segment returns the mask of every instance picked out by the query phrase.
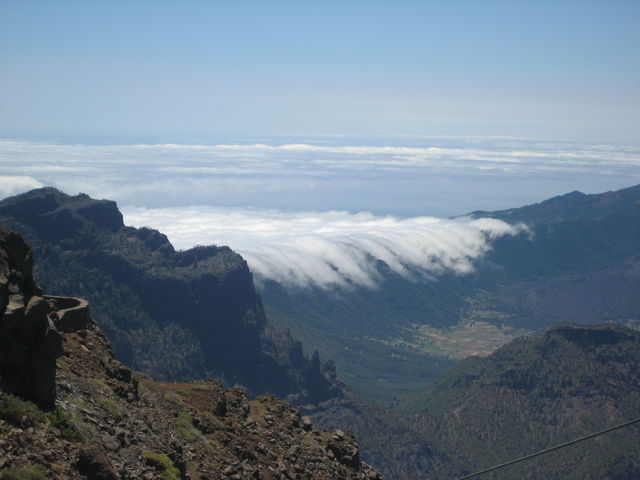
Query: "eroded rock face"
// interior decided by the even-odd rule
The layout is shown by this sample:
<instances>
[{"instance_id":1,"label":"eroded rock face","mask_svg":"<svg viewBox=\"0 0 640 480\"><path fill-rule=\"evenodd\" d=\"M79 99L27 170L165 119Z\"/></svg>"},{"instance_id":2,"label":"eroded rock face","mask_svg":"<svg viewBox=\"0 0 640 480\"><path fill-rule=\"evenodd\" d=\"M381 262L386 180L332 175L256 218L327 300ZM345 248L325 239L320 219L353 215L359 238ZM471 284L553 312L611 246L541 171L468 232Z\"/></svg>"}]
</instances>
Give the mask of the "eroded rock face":
<instances>
[{"instance_id":1,"label":"eroded rock face","mask_svg":"<svg viewBox=\"0 0 640 480\"><path fill-rule=\"evenodd\" d=\"M56 359L61 353L61 338L48 315L51 308L48 301L41 296L41 291L32 277L33 258L31 249L18 234L10 230L0 228L0 386L2 390L22 396L45 408L52 406L55 398L55 383Z\"/></svg>"}]
</instances>

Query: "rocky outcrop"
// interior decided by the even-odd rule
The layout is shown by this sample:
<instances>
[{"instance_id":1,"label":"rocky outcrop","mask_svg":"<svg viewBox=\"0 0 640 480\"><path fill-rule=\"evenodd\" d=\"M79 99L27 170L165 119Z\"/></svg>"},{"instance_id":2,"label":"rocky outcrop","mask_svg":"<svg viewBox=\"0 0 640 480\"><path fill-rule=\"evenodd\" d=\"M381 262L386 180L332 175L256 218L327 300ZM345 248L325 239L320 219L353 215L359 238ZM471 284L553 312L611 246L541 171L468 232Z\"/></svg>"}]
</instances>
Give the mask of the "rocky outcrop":
<instances>
[{"instance_id":1,"label":"rocky outcrop","mask_svg":"<svg viewBox=\"0 0 640 480\"><path fill-rule=\"evenodd\" d=\"M114 201L92 199L86 195L69 196L53 188L44 188L3 200L0 204L0 222L22 233L33 246L38 257L37 276L48 293L65 296L80 296L90 301L94 318L113 343L117 357L129 366L163 380L183 380L214 376L222 378L228 385L243 384L254 394L270 392L282 397L301 394L315 401L332 395L332 382L321 374L321 364L304 355L300 344L292 339L288 332L269 326L251 274L244 259L227 247L209 246L176 252L165 235L152 229L126 227Z\"/></svg>"},{"instance_id":2,"label":"rocky outcrop","mask_svg":"<svg viewBox=\"0 0 640 480\"><path fill-rule=\"evenodd\" d=\"M33 258L32 251L17 233L0 227L0 386L2 390L23 396L45 408L52 406L55 396L55 360L61 353L61 339L48 315L52 307L42 295L32 276Z\"/></svg>"},{"instance_id":3,"label":"rocky outcrop","mask_svg":"<svg viewBox=\"0 0 640 480\"><path fill-rule=\"evenodd\" d=\"M0 299L5 306L10 318L48 318L48 334L54 333L57 339L55 355L47 357L50 364L37 366L54 375L56 389L46 389L49 394L57 391L54 408L46 415L24 399L37 399L38 386L45 380L32 367L1 371L0 412L0 476L10 478L88 479L121 480L157 479L178 480L233 479L381 480L382 476L360 460L359 446L352 434L341 430L321 431L314 429L309 419L300 415L294 408L271 395L249 399L242 386L226 390L216 380L176 383L157 382L134 372L115 360L107 338L92 320L86 301L76 298L42 296L30 273L30 251L15 233L0 230L0 244L10 261L0 264L6 278ZM25 348L42 349L42 330L34 329ZM22 340L20 322L16 321L10 337ZM31 385L28 391L4 387L12 385ZM12 295L23 294L22 307Z\"/></svg>"}]
</instances>

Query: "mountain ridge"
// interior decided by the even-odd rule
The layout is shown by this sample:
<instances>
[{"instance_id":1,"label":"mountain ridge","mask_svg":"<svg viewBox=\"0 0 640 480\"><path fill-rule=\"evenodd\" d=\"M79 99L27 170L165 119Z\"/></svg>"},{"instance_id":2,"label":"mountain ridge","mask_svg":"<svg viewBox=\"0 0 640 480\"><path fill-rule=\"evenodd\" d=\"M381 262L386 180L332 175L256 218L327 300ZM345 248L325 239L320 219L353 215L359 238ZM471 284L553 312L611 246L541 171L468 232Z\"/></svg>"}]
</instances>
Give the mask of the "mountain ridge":
<instances>
[{"instance_id":1,"label":"mountain ridge","mask_svg":"<svg viewBox=\"0 0 640 480\"><path fill-rule=\"evenodd\" d=\"M128 364L159 379L181 379L220 376L231 384L240 382L255 393L273 392L281 396L307 391L311 397L329 395L332 388L316 361L304 355L300 343L294 341L286 331L269 325L246 262L228 247L207 246L176 252L164 234L148 228L137 229L125 226L115 201L95 200L84 194L70 196L50 187L29 192L0 201L0 223L21 232L34 247L37 256L36 273L45 288L53 294L82 296L90 300L96 318L113 342L117 356Z\"/></svg>"},{"instance_id":2,"label":"mountain ridge","mask_svg":"<svg viewBox=\"0 0 640 480\"><path fill-rule=\"evenodd\" d=\"M260 292L267 312L274 323L286 326L296 335L309 328L318 334L304 339L306 349L317 348L334 358L340 377L363 395L388 405L395 397L419 390L421 381L434 379L452 366L451 358L458 358L466 352L494 350L517 334L539 332L550 326L564 321L596 325L605 321L640 326L640 288L640 189L639 185L614 192L595 194L569 193L527 206L494 212L475 212L476 217L487 217L528 225L528 232L494 239L485 256L475 261L474 271L464 276L446 273L430 280L407 279L381 268L379 289L355 288L346 295L315 289L293 289L271 282L263 282ZM470 347L473 336L481 337L483 344L476 349Z\"/></svg>"},{"instance_id":3,"label":"mountain ridge","mask_svg":"<svg viewBox=\"0 0 640 480\"><path fill-rule=\"evenodd\" d=\"M454 415L443 420L434 407L405 418L399 413L411 401L397 397L393 403L399 409L390 413L335 381L336 373L330 362L323 366L317 354L305 360L301 349L287 336L267 323L259 295L253 287L246 263L228 247L199 247L183 252L176 252L163 234L151 229L134 229L120 225L115 202L97 201L98 208L88 208L94 201L85 195L72 197L51 189L42 189L0 203L0 223L21 226L37 242L36 253L42 254L46 267L39 270L49 282L68 292L74 288L94 293L104 319L122 311L118 305L134 312L144 312L147 317L133 318L134 336L150 326L149 317L155 314L158 328L168 328L166 338L161 335L153 338L168 355L172 352L166 346L173 348L193 345L186 327L193 328L193 338L203 334L189 317L181 325L171 321L185 304L195 304L192 311L201 323L209 317L200 314L212 309L212 303L198 310L206 293L227 284L230 293L227 299L239 309L233 317L243 328L227 330L231 344L244 327L260 331L253 349L273 360L276 372L263 379L264 383L251 386L254 394L267 387L267 380L280 389L280 394L294 402L321 427L354 429L361 440L363 458L376 464L388 478L411 479L428 471L430 475L457 476L480 467L478 455L488 452L482 445L485 440L475 432L473 418L456 425ZM519 369L516 357L510 359L511 371L501 380L503 390L508 387L511 400L519 398L517 392L525 392L544 406L546 388L538 388L544 379L531 368ZM601 385L590 393L595 397L590 403L579 403L577 394L564 410L579 412L586 420L570 417L567 421L576 435L583 432L574 426L598 426L592 410L604 406L611 409L615 395ZM416 298L445 295L431 305L433 311L439 310L440 320L447 324L448 302L454 301L459 288L487 286L472 276L463 279L450 277L443 284L427 289ZM557 430L557 426L544 424L543 418L531 423L517 424L518 415L497 422L502 425L511 423L514 431L523 431L542 447L558 438L541 435ZM508 303L511 285L502 284L514 271L501 272L500 255L486 258L480 266L491 266L492 280L500 288L491 294L497 297L502 293L504 305ZM466 306L476 317L469 316L475 322L503 322L513 317L491 318L492 312L474 311L495 304L489 292L485 292L488 304L474 298ZM484 360L473 357L462 362L452 372L436 382L444 393L455 401L461 395L444 383L461 369L473 369ZM199 388L184 384L180 387L149 380L149 388L175 399L176 388L191 395ZM496 446L494 456L485 457L498 462L505 459L496 455L528 453L535 445L523 444L516 450L516 442ZM571 271L567 277L528 277L523 284L529 287L534 280L552 290L556 282L568 282L576 280ZM559 354L568 365L580 356L562 357L562 350L553 349L572 344L556 330L557 346L548 350L549 358ZM612 351L600 360L605 364L614 364L625 360L628 350ZM532 339L522 338L497 351L498 357L505 352L527 348ZM625 467L612 479L627 479L621 473L635 471L635 457L622 457ZM504 407L487 397L484 403L497 420ZM268 364L258 362L245 364L247 369L269 374ZM625 284L596 276L586 282L612 283L619 291ZM392 352L390 345L374 343L383 347L379 350L371 349L370 356ZM387 294L398 297L394 305L402 301L402 284L398 285ZM531 410L523 399L513 403L522 407L520 414L526 417ZM606 263L611 270L611 278L619 278L619 263ZM634 271L634 259L622 255L623 263L630 271ZM153 292L150 296L139 298L136 288ZM460 439L460 433L470 426L470 439ZM576 338L574 343L589 345L589 338ZM594 471L608 473L611 469L600 464ZM549 235L547 224L543 223L539 235ZM22 211L16 209L24 199L30 200ZM600 294L611 299L617 299L608 290ZM390 372L399 365L397 361L386 366ZM598 215L589 217L586 222L599 222ZM593 275L592 270L582 270L579 275ZM192 419L201 418L195 411L189 410ZM589 381L583 381L581 388L589 390ZM380 448L380 443L393 442L388 448ZM201 387L215 392L223 387ZM418 355L405 361L422 361ZM631 295L635 284L631 283L627 294ZM492 434L496 438L501 437L497 429ZM515 242L531 242L523 237ZM178 370L176 375L184 375L186 370ZM357 310L357 304L351 304L351 311ZM308 389L314 382L319 389ZM77 344L77 352L81 355L81 344ZM237 357L230 356L232 362L237 364ZM242 379L239 373L230 380ZM47 196L55 201L47 205ZM597 311L592 316L602 320ZM413 350L399 350L404 355ZM175 343L168 345L166 341L175 339ZM447 397L442 411L450 402ZM407 342L412 339L407 335L403 340ZM596 329L602 327L571 327ZM366 303L366 296L358 300ZM581 194L570 198L581 199ZM157 307L167 301L166 307ZM424 388L416 385L417 392ZM52 225L59 230L50 231ZM632 237L629 246L634 248ZM155 358L146 352L151 361ZM426 375L420 379L423 385ZM44 230L44 239L39 235ZM386 358L379 355L378 361ZM616 415L622 410L613 410ZM466 448L468 453L460 454Z\"/></svg>"},{"instance_id":4,"label":"mountain ridge","mask_svg":"<svg viewBox=\"0 0 640 480\"><path fill-rule=\"evenodd\" d=\"M542 335L520 338L500 348L486 358L472 357L461 362L445 376L435 381L420 393L399 403L399 409L408 414L415 427L438 448L455 456L471 470L476 470L580 437L640 417L640 332L620 325L606 324L594 326L563 324L552 328ZM634 479L640 474L640 429L633 426L595 441L503 471L498 478L529 478Z\"/></svg>"}]
</instances>

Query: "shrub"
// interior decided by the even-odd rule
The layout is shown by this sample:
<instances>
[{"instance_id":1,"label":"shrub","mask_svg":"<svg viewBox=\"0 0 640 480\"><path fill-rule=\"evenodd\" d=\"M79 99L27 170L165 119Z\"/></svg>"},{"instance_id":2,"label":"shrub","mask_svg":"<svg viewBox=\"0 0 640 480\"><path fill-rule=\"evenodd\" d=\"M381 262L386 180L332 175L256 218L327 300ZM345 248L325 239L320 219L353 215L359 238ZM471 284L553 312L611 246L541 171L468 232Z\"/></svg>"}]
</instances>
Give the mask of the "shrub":
<instances>
[{"instance_id":1,"label":"shrub","mask_svg":"<svg viewBox=\"0 0 640 480\"><path fill-rule=\"evenodd\" d=\"M71 368L68 362L61 358L59 359L58 359L56 363L58 368L64 371L68 372L72 369Z\"/></svg>"},{"instance_id":2,"label":"shrub","mask_svg":"<svg viewBox=\"0 0 640 480\"><path fill-rule=\"evenodd\" d=\"M173 421L173 426L177 434L186 440L191 441L195 441L199 439L199 433L193 424L192 418L190 414L184 411L178 412L176 417Z\"/></svg>"},{"instance_id":3,"label":"shrub","mask_svg":"<svg viewBox=\"0 0 640 480\"><path fill-rule=\"evenodd\" d=\"M105 392L112 392L112 390L107 384L100 380L96 378L90 378L89 380L93 385L97 387L101 390Z\"/></svg>"},{"instance_id":4,"label":"shrub","mask_svg":"<svg viewBox=\"0 0 640 480\"><path fill-rule=\"evenodd\" d=\"M121 407L113 400L107 397L101 396L96 398L96 402L108 413L113 416L119 417L123 415L123 411Z\"/></svg>"},{"instance_id":5,"label":"shrub","mask_svg":"<svg viewBox=\"0 0 640 480\"><path fill-rule=\"evenodd\" d=\"M8 394L0 394L0 417L15 425L23 427L33 426L44 421L45 417L44 413L32 402L23 400L16 396Z\"/></svg>"},{"instance_id":6,"label":"shrub","mask_svg":"<svg viewBox=\"0 0 640 480\"><path fill-rule=\"evenodd\" d=\"M162 480L180 480L180 473L168 456L166 454L149 451L143 452L143 457L146 461L149 464L156 468Z\"/></svg>"},{"instance_id":7,"label":"shrub","mask_svg":"<svg viewBox=\"0 0 640 480\"><path fill-rule=\"evenodd\" d=\"M47 480L47 473L45 468L41 465L29 465L27 466L17 467L10 469L2 474L2 480Z\"/></svg>"},{"instance_id":8,"label":"shrub","mask_svg":"<svg viewBox=\"0 0 640 480\"><path fill-rule=\"evenodd\" d=\"M57 428L61 431L63 438L71 442L78 442L81 440L80 435L76 427L72 424L71 419L65 411L58 407L56 409L46 415L53 427Z\"/></svg>"}]
</instances>

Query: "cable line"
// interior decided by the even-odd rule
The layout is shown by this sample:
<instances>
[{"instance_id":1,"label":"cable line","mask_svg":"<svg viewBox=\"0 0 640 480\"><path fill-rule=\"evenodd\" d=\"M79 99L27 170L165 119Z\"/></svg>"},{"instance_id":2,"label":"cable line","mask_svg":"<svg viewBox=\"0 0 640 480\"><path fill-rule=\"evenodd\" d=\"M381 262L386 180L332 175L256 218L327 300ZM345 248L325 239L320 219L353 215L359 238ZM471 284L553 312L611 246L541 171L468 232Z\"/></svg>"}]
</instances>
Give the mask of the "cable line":
<instances>
[{"instance_id":1,"label":"cable line","mask_svg":"<svg viewBox=\"0 0 640 480\"><path fill-rule=\"evenodd\" d=\"M486 469L472 474L457 478L456 480L465 480L509 466L532 458L552 452L598 436L640 422L640 417L635 419L588 435L583 437L536 452L495 466Z\"/></svg>"}]
</instances>

